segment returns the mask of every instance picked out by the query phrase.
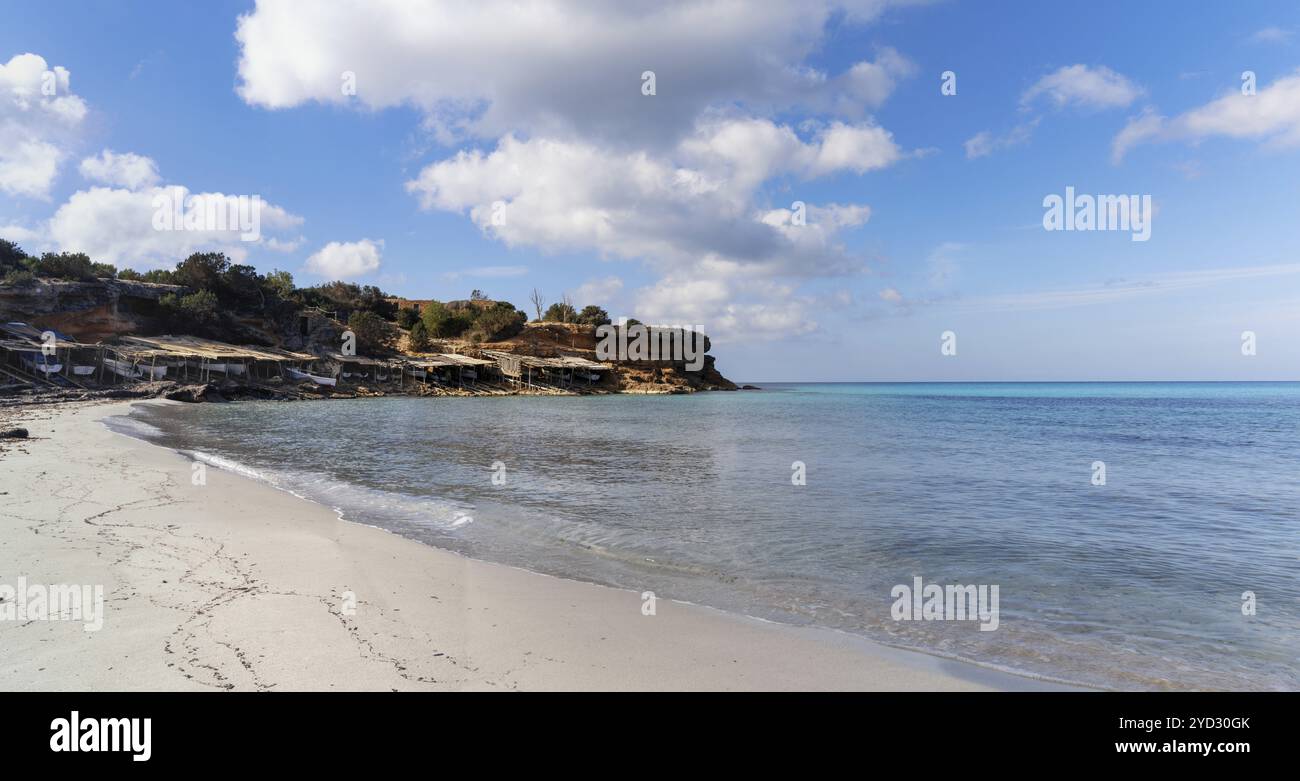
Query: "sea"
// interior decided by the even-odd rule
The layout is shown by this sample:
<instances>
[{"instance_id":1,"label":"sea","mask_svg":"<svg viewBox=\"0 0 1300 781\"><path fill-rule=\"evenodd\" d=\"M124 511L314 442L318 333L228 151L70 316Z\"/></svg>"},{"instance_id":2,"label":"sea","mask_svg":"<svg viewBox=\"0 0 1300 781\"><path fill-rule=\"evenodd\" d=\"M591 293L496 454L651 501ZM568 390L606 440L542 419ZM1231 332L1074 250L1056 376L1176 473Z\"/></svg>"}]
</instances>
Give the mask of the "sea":
<instances>
[{"instance_id":1,"label":"sea","mask_svg":"<svg viewBox=\"0 0 1300 781\"><path fill-rule=\"evenodd\" d=\"M796 625L811 625L1029 676L1107 689L1297 690L1300 680L1300 383L776 383L751 391L652 396L405 398L134 407L112 427L329 506L344 518L472 557ZM915 585L998 587L996 629L971 615L902 609Z\"/></svg>"}]
</instances>

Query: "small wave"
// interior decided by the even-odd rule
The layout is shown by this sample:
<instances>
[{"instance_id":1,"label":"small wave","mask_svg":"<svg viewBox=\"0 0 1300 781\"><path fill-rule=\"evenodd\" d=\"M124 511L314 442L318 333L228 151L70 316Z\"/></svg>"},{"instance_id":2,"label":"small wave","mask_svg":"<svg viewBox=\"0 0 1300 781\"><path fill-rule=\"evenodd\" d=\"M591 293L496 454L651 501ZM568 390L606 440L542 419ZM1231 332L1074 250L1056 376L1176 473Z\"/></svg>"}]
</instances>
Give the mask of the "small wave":
<instances>
[{"instance_id":1,"label":"small wave","mask_svg":"<svg viewBox=\"0 0 1300 781\"><path fill-rule=\"evenodd\" d=\"M138 418L127 415L115 415L104 418L102 422L110 430L129 437L151 441L158 439L164 435L163 430Z\"/></svg>"},{"instance_id":2,"label":"small wave","mask_svg":"<svg viewBox=\"0 0 1300 781\"><path fill-rule=\"evenodd\" d=\"M394 526L415 527L437 531L449 531L459 529L473 522L473 507L430 497L416 497L342 481L318 472L261 470L227 457L203 451L178 451L192 458L220 469L263 482L297 497L331 508L341 519L394 531Z\"/></svg>"},{"instance_id":3,"label":"small wave","mask_svg":"<svg viewBox=\"0 0 1300 781\"><path fill-rule=\"evenodd\" d=\"M253 468L233 460L215 454L198 451L179 450L179 452L190 458L220 469L234 473L257 480L270 483L279 487L277 483L266 475Z\"/></svg>"}]
</instances>

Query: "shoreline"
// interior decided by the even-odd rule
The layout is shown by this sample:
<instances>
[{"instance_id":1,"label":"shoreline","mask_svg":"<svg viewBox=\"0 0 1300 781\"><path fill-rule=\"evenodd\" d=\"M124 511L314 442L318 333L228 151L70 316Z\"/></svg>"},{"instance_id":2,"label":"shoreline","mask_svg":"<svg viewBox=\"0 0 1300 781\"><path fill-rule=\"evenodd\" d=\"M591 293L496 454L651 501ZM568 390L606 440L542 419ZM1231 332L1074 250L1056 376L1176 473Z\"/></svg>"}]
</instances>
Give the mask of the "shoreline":
<instances>
[{"instance_id":1,"label":"shoreline","mask_svg":"<svg viewBox=\"0 0 1300 781\"><path fill-rule=\"evenodd\" d=\"M343 520L333 510L254 479L215 468L206 470L206 485L191 485L192 462L181 453L110 430L102 419L127 413L139 399L87 405L41 405L46 417L25 423L35 438L1 453L0 490L6 497L0 545L13 556L0 582L103 584L105 595L104 629L86 633L76 621L0 622L9 653L0 669L0 688L8 690L419 690L506 689L539 690L1057 690L1075 687L885 645L835 630L787 625L658 597L655 616L642 615L641 594L465 557L355 521Z\"/></svg>"}]
</instances>

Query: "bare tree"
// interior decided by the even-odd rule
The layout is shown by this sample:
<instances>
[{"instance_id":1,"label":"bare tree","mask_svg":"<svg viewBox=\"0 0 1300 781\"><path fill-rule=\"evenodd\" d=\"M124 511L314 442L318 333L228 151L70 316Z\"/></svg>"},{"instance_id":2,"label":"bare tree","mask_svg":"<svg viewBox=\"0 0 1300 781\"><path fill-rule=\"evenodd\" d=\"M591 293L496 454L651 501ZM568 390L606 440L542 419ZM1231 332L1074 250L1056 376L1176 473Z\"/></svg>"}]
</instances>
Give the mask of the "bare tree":
<instances>
[{"instance_id":1,"label":"bare tree","mask_svg":"<svg viewBox=\"0 0 1300 781\"><path fill-rule=\"evenodd\" d=\"M571 298L567 292L564 292L561 299L563 314L562 312L563 322L568 323L572 321L572 317L576 312Z\"/></svg>"},{"instance_id":2,"label":"bare tree","mask_svg":"<svg viewBox=\"0 0 1300 781\"><path fill-rule=\"evenodd\" d=\"M534 307L536 312L536 318L539 322L542 318L545 301L541 293L538 289L534 288L530 296L530 300Z\"/></svg>"}]
</instances>

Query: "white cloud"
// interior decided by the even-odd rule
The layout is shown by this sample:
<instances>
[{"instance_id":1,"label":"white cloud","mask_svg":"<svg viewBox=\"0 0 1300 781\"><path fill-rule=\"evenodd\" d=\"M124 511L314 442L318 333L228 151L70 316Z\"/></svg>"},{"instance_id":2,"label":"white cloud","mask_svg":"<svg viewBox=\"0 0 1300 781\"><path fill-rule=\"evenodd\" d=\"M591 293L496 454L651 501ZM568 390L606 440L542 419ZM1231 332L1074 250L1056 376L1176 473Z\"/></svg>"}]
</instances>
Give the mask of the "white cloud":
<instances>
[{"instance_id":1,"label":"white cloud","mask_svg":"<svg viewBox=\"0 0 1300 781\"><path fill-rule=\"evenodd\" d=\"M1259 30L1250 36L1250 41L1254 43L1287 43L1293 36L1295 31L1274 26L1269 26Z\"/></svg>"},{"instance_id":2,"label":"white cloud","mask_svg":"<svg viewBox=\"0 0 1300 781\"><path fill-rule=\"evenodd\" d=\"M811 208L806 230L793 229L752 206L756 188L768 178L783 173L806 177L841 170L863 171L888 164L901 156L888 134L875 127L834 124L811 143L800 141L790 129L764 120L745 120L708 126L679 148L673 157L653 157L645 152L619 153L588 144L505 137L491 153L465 152L428 166L407 186L425 208L467 212L479 228L511 245L527 245L549 250L594 249L608 256L690 262L703 257L744 265L778 264L806 266L821 253L833 253L831 235L842 226L861 224L869 212L865 207ZM690 167L676 160L695 162L700 167Z\"/></svg>"},{"instance_id":3,"label":"white cloud","mask_svg":"<svg viewBox=\"0 0 1300 781\"><path fill-rule=\"evenodd\" d=\"M1090 109L1120 108L1132 104L1144 91L1122 75L1104 66L1091 67L1080 64L1063 67L1041 78L1022 95L1021 101L1023 105L1028 105L1044 95L1057 107L1071 106Z\"/></svg>"},{"instance_id":4,"label":"white cloud","mask_svg":"<svg viewBox=\"0 0 1300 781\"><path fill-rule=\"evenodd\" d=\"M448 137L498 138L509 133L563 138L582 137L627 146L670 146L693 128L700 115L712 105L742 105L764 114L798 105L820 106L851 118L884 100L912 67L900 54L885 48L874 62L859 62L837 76L804 65L804 59L816 51L832 15L846 10L852 23L869 22L894 3L821 0L795 4L771 3L760 8L739 1L686 0L665 4L547 0L522 5L508 0L450 3L427 0L379 4L357 0L305 4L290 0L262 0L238 21L240 95L251 105L283 109L311 102L360 105L372 109L411 104L424 112L430 126ZM656 95L643 96L641 74L648 69L656 74ZM343 73L355 74L355 96L344 94Z\"/></svg>"},{"instance_id":5,"label":"white cloud","mask_svg":"<svg viewBox=\"0 0 1300 781\"><path fill-rule=\"evenodd\" d=\"M706 124L671 153L661 157L644 152L617 152L591 144L505 137L492 152L467 151L426 167L408 186L425 208L465 212L484 232L512 246L532 246L548 251L592 250L608 258L646 260L666 275L662 282L644 292L636 310L695 317L714 311L712 320L735 323L754 307L728 306L731 294L761 296L765 289L753 285L754 279L801 278L862 272L863 262L845 251L837 237L842 230L865 224L871 213L866 205L806 205L806 224L797 226L792 208L761 209L755 203L757 187L774 176L787 175L800 179L841 171L865 171L883 167L903 156L888 133L874 126L833 123L805 142L789 128L750 118ZM787 313L798 306L771 300Z\"/></svg>"},{"instance_id":6,"label":"white cloud","mask_svg":"<svg viewBox=\"0 0 1300 781\"><path fill-rule=\"evenodd\" d=\"M994 152L1026 143L1032 136L1042 117L1037 117L1032 120L1018 125L1005 135L997 136L988 131L981 132L964 142L964 148L967 159L973 159L990 155Z\"/></svg>"},{"instance_id":7,"label":"white cloud","mask_svg":"<svg viewBox=\"0 0 1300 781\"><path fill-rule=\"evenodd\" d=\"M1131 120L1112 141L1112 159L1118 163L1135 145L1153 141L1183 140L1195 143L1213 137L1221 137L1262 141L1278 147L1300 146L1300 71L1278 79L1252 96L1233 91L1211 102L1170 119L1149 110Z\"/></svg>"},{"instance_id":8,"label":"white cloud","mask_svg":"<svg viewBox=\"0 0 1300 781\"><path fill-rule=\"evenodd\" d=\"M355 242L331 242L308 258L305 267L306 271L331 279L350 279L373 273L380 267L383 240L373 241L368 238Z\"/></svg>"},{"instance_id":9,"label":"white cloud","mask_svg":"<svg viewBox=\"0 0 1300 781\"><path fill-rule=\"evenodd\" d=\"M130 190L137 190L143 187L157 185L160 180L156 164L151 158L131 153L118 153L105 149L99 155L82 160L79 169L82 176L92 181L124 187Z\"/></svg>"},{"instance_id":10,"label":"white cloud","mask_svg":"<svg viewBox=\"0 0 1300 781\"><path fill-rule=\"evenodd\" d=\"M901 303L903 300L903 296L897 289L890 287L880 291L878 295L881 300L892 303Z\"/></svg>"},{"instance_id":11,"label":"white cloud","mask_svg":"<svg viewBox=\"0 0 1300 781\"><path fill-rule=\"evenodd\" d=\"M16 243L28 245L24 249L30 252L36 246L44 243L47 239L45 233L40 229L35 229L16 224L0 225L0 237Z\"/></svg>"},{"instance_id":12,"label":"white cloud","mask_svg":"<svg viewBox=\"0 0 1300 781\"><path fill-rule=\"evenodd\" d=\"M212 228L162 230L155 228L155 216L162 198L180 198L182 203L195 208L229 198L221 193L192 193L183 186L142 188L138 190L98 187L76 192L50 218L45 233L59 250L85 252L95 260L133 268L169 266L196 251L222 251L238 263L247 258L249 248L268 245L267 232L291 229L301 225L302 219L273 204L263 203L259 212L260 229L263 235L259 241L241 241L241 230L236 224L224 230Z\"/></svg>"},{"instance_id":13,"label":"white cloud","mask_svg":"<svg viewBox=\"0 0 1300 781\"><path fill-rule=\"evenodd\" d=\"M624 284L622 279L615 276L608 276L603 278L589 280L585 282L573 293L572 298L580 308L587 305L596 305L608 309L620 302ZM611 311L611 316L619 316Z\"/></svg>"},{"instance_id":14,"label":"white cloud","mask_svg":"<svg viewBox=\"0 0 1300 781\"><path fill-rule=\"evenodd\" d=\"M27 52L13 57L5 64L0 64L0 191L23 197L46 199L75 131L84 120L87 110L84 100L71 93L69 71L61 66L49 66L44 58Z\"/></svg>"},{"instance_id":15,"label":"white cloud","mask_svg":"<svg viewBox=\"0 0 1300 781\"><path fill-rule=\"evenodd\" d=\"M853 65L839 80L837 92L856 101L845 107L845 114L852 115L856 106L877 107L881 105L891 96L900 80L914 75L917 70L916 65L892 48L883 48L875 62L861 61Z\"/></svg>"},{"instance_id":16,"label":"white cloud","mask_svg":"<svg viewBox=\"0 0 1300 781\"><path fill-rule=\"evenodd\" d=\"M827 0L756 7L736 0L683 0L666 4L548 0L522 5L504 0L469 3L295 3L288 0L263 0L238 23L240 95L250 104L278 110L314 102L378 109L401 105L417 108L427 128L444 144L490 142L428 165L407 186L424 208L464 213L486 234L512 247L535 247L547 252L590 251L605 259L647 262L662 278L642 292L637 308L705 313L738 326L768 303L783 317L761 317L767 325L806 311L794 285L813 277L860 273L864 264L844 248L840 233L867 221L871 210L859 204L809 205L807 225L796 225L786 201L766 203L767 183L778 178L798 182L830 175L863 174L890 166L908 155L869 115L918 69L902 54L887 47L834 73L808 64L833 25L872 22L892 0ZM795 111L809 118L797 130L772 119ZM655 73L655 95L642 94L644 71ZM355 95L341 88L355 77Z\"/></svg>"}]
</instances>

